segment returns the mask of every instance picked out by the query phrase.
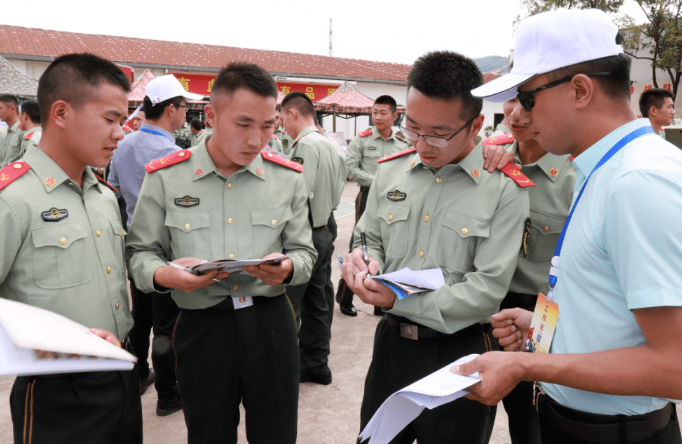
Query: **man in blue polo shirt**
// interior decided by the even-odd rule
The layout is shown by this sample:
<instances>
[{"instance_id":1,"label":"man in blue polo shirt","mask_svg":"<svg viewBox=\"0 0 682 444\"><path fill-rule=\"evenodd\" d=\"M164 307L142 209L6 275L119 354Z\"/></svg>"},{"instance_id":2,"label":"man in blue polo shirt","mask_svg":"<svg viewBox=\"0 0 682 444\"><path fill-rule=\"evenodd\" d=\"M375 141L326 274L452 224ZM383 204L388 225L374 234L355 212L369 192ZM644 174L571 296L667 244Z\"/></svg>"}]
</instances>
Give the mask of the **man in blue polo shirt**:
<instances>
[{"instance_id":1,"label":"man in blue polo shirt","mask_svg":"<svg viewBox=\"0 0 682 444\"><path fill-rule=\"evenodd\" d=\"M577 174L572 209L552 261L549 298L558 304L558 321L549 353L488 353L451 371L461 374L480 373L482 382L471 387L468 397L493 406L521 381L539 381L543 390L535 396L544 443L681 443L680 430L673 399L682 399L682 244L679 228L682 204L682 152L653 133L649 120L636 118L629 105L630 61L623 53L618 29L601 10L558 10L533 16L520 24L516 37L515 66L510 74L471 91L474 96L501 102L515 96L533 121L528 129L543 148L556 155L572 154ZM522 350L531 324L531 312L518 309L504 310L492 318L496 336L505 350Z\"/></svg>"},{"instance_id":2,"label":"man in blue polo shirt","mask_svg":"<svg viewBox=\"0 0 682 444\"><path fill-rule=\"evenodd\" d=\"M112 186L119 188L125 200L128 224L132 218L142 184L146 174L145 164L180 150L170 133L182 127L186 120L187 99L198 100L203 96L186 92L174 75L165 75L152 80L147 86L143 106L144 112L147 122L142 124L139 130L124 138L120 143L112 160L108 180ZM129 277L133 307L132 313L135 324L129 334L130 342L138 358L142 394L153 381L158 394L156 414L160 416L165 416L180 410L182 406L178 393L175 370L175 357L170 341L174 324L179 312L177 305L168 295L156 293L146 294L140 291L133 280ZM152 360L154 369L150 369L147 359L149 347L150 331L153 327L154 336L152 347Z\"/></svg>"}]
</instances>

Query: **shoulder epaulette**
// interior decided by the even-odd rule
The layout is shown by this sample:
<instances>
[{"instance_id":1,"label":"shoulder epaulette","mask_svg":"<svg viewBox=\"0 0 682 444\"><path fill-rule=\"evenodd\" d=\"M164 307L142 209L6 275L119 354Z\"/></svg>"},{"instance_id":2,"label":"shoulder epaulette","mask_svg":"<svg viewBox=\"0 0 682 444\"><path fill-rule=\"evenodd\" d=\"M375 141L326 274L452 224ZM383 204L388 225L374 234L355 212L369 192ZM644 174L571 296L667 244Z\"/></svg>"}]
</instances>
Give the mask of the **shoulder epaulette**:
<instances>
[{"instance_id":1,"label":"shoulder epaulette","mask_svg":"<svg viewBox=\"0 0 682 444\"><path fill-rule=\"evenodd\" d=\"M575 158L572 154L569 159L570 159L571 162L573 162Z\"/></svg>"},{"instance_id":2,"label":"shoulder epaulette","mask_svg":"<svg viewBox=\"0 0 682 444\"><path fill-rule=\"evenodd\" d=\"M30 140L32 135L35 133L33 132L31 132L24 136L24 140Z\"/></svg>"},{"instance_id":3,"label":"shoulder epaulette","mask_svg":"<svg viewBox=\"0 0 682 444\"><path fill-rule=\"evenodd\" d=\"M184 149L166 156L155 160L148 163L145 166L147 173L151 173L158 170L177 164L190 159L191 155L191 151Z\"/></svg>"},{"instance_id":4,"label":"shoulder epaulette","mask_svg":"<svg viewBox=\"0 0 682 444\"><path fill-rule=\"evenodd\" d=\"M274 134L272 136L273 139L278 140L280 139Z\"/></svg>"},{"instance_id":5,"label":"shoulder epaulette","mask_svg":"<svg viewBox=\"0 0 682 444\"><path fill-rule=\"evenodd\" d=\"M518 169L510 162L500 169L503 173L510 177L519 187L533 187L536 185L529 179Z\"/></svg>"},{"instance_id":6,"label":"shoulder epaulette","mask_svg":"<svg viewBox=\"0 0 682 444\"><path fill-rule=\"evenodd\" d=\"M25 162L13 162L8 165L0 170L0 190L1 190L29 171L32 168Z\"/></svg>"},{"instance_id":7,"label":"shoulder epaulette","mask_svg":"<svg viewBox=\"0 0 682 444\"><path fill-rule=\"evenodd\" d=\"M487 138L484 141L484 145L505 145L511 143L513 143L515 139L514 139L513 135L508 133L504 133L504 134Z\"/></svg>"},{"instance_id":8,"label":"shoulder epaulette","mask_svg":"<svg viewBox=\"0 0 682 444\"><path fill-rule=\"evenodd\" d=\"M405 143L410 143L407 140L400 136L396 135L395 138Z\"/></svg>"},{"instance_id":9,"label":"shoulder epaulette","mask_svg":"<svg viewBox=\"0 0 682 444\"><path fill-rule=\"evenodd\" d=\"M303 172L303 165L284 158L271 152L263 150L261 154L264 159L269 161L280 165L298 172L300 173Z\"/></svg>"},{"instance_id":10,"label":"shoulder epaulette","mask_svg":"<svg viewBox=\"0 0 682 444\"><path fill-rule=\"evenodd\" d=\"M416 148L412 147L411 148L395 153L389 156L386 156L381 159L376 162L378 163L382 163L386 161L394 159L410 153L416 152Z\"/></svg>"},{"instance_id":11,"label":"shoulder epaulette","mask_svg":"<svg viewBox=\"0 0 682 444\"><path fill-rule=\"evenodd\" d=\"M123 125L123 130L129 132L133 132L133 129L132 129L126 125Z\"/></svg>"},{"instance_id":12,"label":"shoulder epaulette","mask_svg":"<svg viewBox=\"0 0 682 444\"><path fill-rule=\"evenodd\" d=\"M372 135L372 130L370 129L367 130L359 133L358 132L358 136L362 137L366 137Z\"/></svg>"},{"instance_id":13,"label":"shoulder epaulette","mask_svg":"<svg viewBox=\"0 0 682 444\"><path fill-rule=\"evenodd\" d=\"M98 180L112 190L117 193L120 191L114 187L98 175L93 173Z\"/></svg>"}]
</instances>

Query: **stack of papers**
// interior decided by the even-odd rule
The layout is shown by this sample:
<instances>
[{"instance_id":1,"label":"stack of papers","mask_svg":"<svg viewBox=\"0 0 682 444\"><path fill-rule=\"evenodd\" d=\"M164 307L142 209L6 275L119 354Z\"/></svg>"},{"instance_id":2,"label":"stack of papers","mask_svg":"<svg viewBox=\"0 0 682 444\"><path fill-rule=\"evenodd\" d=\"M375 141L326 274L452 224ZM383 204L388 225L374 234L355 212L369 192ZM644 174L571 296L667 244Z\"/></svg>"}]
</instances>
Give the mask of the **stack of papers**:
<instances>
[{"instance_id":1,"label":"stack of papers","mask_svg":"<svg viewBox=\"0 0 682 444\"><path fill-rule=\"evenodd\" d=\"M368 277L385 285L390 288L395 292L398 299L402 299L408 296L438 289L445 284L444 277L441 269L436 268L432 269L414 271L407 267L397 271L380 275ZM346 262L338 255L339 268L342 270L342 266Z\"/></svg>"},{"instance_id":2,"label":"stack of papers","mask_svg":"<svg viewBox=\"0 0 682 444\"><path fill-rule=\"evenodd\" d=\"M195 274L202 275L210 272L216 270L220 273L226 272L232 274L246 273L242 268L242 267L254 265L266 265L279 263L287 255L281 255L276 257L264 260L260 259L247 260L239 259L231 259L212 261L197 265L191 268L191 271Z\"/></svg>"},{"instance_id":3,"label":"stack of papers","mask_svg":"<svg viewBox=\"0 0 682 444\"><path fill-rule=\"evenodd\" d=\"M474 354L461 358L426 377L391 395L375 413L359 437L362 442L369 438L369 444L384 444L388 443L426 408L431 409L453 401L467 394L466 388L480 381L478 373L470 376L460 376L449 372L452 366L470 361L479 355Z\"/></svg>"},{"instance_id":4,"label":"stack of papers","mask_svg":"<svg viewBox=\"0 0 682 444\"><path fill-rule=\"evenodd\" d=\"M131 370L137 360L135 356L95 335L86 327L58 314L39 308L0 298L0 376L28 375L117 370Z\"/></svg>"}]
</instances>

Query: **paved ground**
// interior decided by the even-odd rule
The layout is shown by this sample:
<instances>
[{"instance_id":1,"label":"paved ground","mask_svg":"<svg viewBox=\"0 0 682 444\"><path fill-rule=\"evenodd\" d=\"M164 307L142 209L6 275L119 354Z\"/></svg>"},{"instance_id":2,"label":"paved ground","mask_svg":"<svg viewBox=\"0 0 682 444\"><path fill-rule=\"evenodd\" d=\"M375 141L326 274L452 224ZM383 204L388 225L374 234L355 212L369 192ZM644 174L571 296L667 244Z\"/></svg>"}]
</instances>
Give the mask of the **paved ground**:
<instances>
[{"instance_id":1,"label":"paved ground","mask_svg":"<svg viewBox=\"0 0 682 444\"><path fill-rule=\"evenodd\" d=\"M301 384L299 406L298 442L302 444L353 444L359 432L359 413L366 372L370 363L374 331L379 318L372 315L374 309L356 300L355 305L360 313L355 319L342 315L336 304L332 329L330 365L333 373L333 383L329 386L321 386L314 384ZM163 418L155 416L157 394L151 386L142 398L144 417L144 434L146 444L177 444L186 443L186 430L182 411ZM341 204L336 214L339 227L339 234L335 244L335 254L341 254L345 257L354 220L353 205L358 189L355 183L349 182L346 186ZM12 428L8 400L13 378L0 378L0 443L12 443ZM495 444L509 443L505 411L500 405L491 442ZM247 443L242 415L242 423L239 429L239 443ZM339 269L334 262L333 273L333 283L338 284ZM682 415L682 407L677 410Z\"/></svg>"}]
</instances>

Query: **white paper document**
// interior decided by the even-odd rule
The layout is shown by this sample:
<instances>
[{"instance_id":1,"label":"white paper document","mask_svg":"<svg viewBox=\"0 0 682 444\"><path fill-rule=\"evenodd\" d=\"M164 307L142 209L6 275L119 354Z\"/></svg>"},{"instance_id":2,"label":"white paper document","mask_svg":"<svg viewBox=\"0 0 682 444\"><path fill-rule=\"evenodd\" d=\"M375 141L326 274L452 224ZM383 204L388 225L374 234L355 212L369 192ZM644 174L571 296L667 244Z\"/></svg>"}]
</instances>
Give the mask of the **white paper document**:
<instances>
[{"instance_id":1,"label":"white paper document","mask_svg":"<svg viewBox=\"0 0 682 444\"><path fill-rule=\"evenodd\" d=\"M201 275L217 270L221 273L223 272L227 272L231 274L247 273L241 268L245 266L269 264L276 264L286 257L286 254L268 259L253 259L249 260L239 259L231 259L212 261L208 262L192 267L191 269L194 274Z\"/></svg>"},{"instance_id":2,"label":"white paper document","mask_svg":"<svg viewBox=\"0 0 682 444\"><path fill-rule=\"evenodd\" d=\"M88 328L58 314L39 308L0 298L0 376L31 375L95 371L122 370L131 370L137 360L135 356L90 332Z\"/></svg>"},{"instance_id":3,"label":"white paper document","mask_svg":"<svg viewBox=\"0 0 682 444\"><path fill-rule=\"evenodd\" d=\"M480 381L478 373L470 376L460 376L449 372L452 366L470 361L480 355L472 354L454 362L391 395L375 413L359 437L363 442L369 438L368 444L384 444L388 443L426 408L431 409L453 401L467 394L466 388Z\"/></svg>"}]
</instances>

